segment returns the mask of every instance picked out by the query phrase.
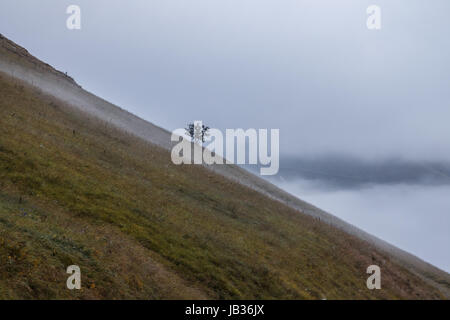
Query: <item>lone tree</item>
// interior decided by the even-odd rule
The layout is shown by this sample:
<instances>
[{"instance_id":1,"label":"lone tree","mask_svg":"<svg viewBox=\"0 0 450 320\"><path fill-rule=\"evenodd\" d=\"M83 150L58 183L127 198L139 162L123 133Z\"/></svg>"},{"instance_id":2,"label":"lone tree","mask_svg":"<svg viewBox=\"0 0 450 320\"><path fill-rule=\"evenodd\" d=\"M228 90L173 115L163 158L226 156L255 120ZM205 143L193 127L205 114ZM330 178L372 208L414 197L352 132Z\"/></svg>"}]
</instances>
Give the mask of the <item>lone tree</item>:
<instances>
[{"instance_id":1,"label":"lone tree","mask_svg":"<svg viewBox=\"0 0 450 320\"><path fill-rule=\"evenodd\" d=\"M190 123L186 129L185 127L186 133L189 136L193 142L201 143L205 142L205 138L209 135L208 132L210 128L209 127L202 124L201 121L197 121L199 122Z\"/></svg>"}]
</instances>

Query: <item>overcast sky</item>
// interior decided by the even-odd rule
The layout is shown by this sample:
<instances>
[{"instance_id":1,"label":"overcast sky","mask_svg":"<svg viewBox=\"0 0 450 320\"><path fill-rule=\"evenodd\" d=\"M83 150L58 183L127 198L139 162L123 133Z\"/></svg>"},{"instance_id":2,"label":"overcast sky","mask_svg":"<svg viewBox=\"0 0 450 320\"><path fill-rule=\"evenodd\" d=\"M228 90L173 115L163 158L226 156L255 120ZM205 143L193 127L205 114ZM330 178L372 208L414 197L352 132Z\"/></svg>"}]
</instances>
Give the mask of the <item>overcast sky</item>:
<instances>
[{"instance_id":1,"label":"overcast sky","mask_svg":"<svg viewBox=\"0 0 450 320\"><path fill-rule=\"evenodd\" d=\"M449 1L386 0L276 0L135 0L129 1L107 0L1 0L0 5L0 32L27 48L38 57L73 76L83 87L146 119L170 130L185 126L189 120L201 120L215 128L280 128L281 152L302 156L339 153L372 159L397 157L448 161L450 154L450 36ZM66 27L66 7L71 4L80 5L82 12L82 29L69 31ZM382 12L382 29L378 31L368 30L366 8L372 4L380 5Z\"/></svg>"}]
</instances>

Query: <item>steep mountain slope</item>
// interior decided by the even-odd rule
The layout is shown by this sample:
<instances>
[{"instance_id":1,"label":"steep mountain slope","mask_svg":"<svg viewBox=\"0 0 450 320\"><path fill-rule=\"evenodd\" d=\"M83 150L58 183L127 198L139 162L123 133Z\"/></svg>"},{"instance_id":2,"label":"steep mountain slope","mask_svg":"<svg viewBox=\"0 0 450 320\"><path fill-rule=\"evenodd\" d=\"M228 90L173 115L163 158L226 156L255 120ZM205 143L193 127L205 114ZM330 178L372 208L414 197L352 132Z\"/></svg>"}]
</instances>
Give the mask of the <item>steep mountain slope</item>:
<instances>
[{"instance_id":1,"label":"steep mountain slope","mask_svg":"<svg viewBox=\"0 0 450 320\"><path fill-rule=\"evenodd\" d=\"M443 298L450 283L447 274L350 226L328 214L293 197L260 179L234 166L215 166L212 171L204 167L171 165L169 152L170 142L167 132L112 105L83 90L71 79L39 61L11 41L1 38L0 43L0 98L0 288L0 298L368 298ZM71 264L79 264L83 273L83 290L76 292L65 289L65 268ZM366 287L366 267L371 264L378 264L382 267L383 290L369 291Z\"/></svg>"}]
</instances>

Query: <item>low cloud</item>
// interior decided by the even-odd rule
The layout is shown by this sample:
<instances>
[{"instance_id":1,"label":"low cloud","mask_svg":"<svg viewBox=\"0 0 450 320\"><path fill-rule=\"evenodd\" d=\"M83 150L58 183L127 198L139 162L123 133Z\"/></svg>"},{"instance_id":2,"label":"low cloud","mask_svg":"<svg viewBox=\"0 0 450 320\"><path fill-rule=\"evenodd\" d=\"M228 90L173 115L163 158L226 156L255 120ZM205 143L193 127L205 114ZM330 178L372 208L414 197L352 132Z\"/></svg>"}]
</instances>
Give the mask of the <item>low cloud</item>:
<instances>
[{"instance_id":1,"label":"low cloud","mask_svg":"<svg viewBox=\"0 0 450 320\"><path fill-rule=\"evenodd\" d=\"M450 197L450 185L436 186L410 185L405 184L391 185L373 185L369 187L358 189L330 189L319 181L298 180L289 182L276 182L279 186L302 199L311 203L378 237L414 254L450 273L450 252L447 247L450 242Z\"/></svg>"}]
</instances>

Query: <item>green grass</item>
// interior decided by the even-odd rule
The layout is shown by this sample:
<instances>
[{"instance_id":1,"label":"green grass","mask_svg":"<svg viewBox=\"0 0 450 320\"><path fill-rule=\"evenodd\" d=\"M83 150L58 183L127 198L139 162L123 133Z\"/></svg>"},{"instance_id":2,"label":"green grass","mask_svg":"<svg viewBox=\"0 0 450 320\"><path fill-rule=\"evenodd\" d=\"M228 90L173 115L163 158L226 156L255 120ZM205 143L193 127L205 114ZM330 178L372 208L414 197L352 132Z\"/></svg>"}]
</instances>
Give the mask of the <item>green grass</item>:
<instances>
[{"instance_id":1,"label":"green grass","mask_svg":"<svg viewBox=\"0 0 450 320\"><path fill-rule=\"evenodd\" d=\"M172 166L168 152L118 130L105 123L76 111L58 101L1 75L0 83L0 298L27 299L95 299L99 298L122 299L222 298L227 299L359 299L442 298L437 291L366 243L198 166ZM80 265L82 272L82 291L70 291L64 286L68 275L64 271L71 264ZM366 288L366 267L378 263L382 269L382 290L371 291Z\"/></svg>"}]
</instances>

